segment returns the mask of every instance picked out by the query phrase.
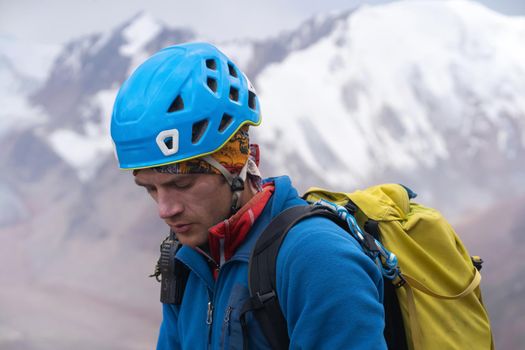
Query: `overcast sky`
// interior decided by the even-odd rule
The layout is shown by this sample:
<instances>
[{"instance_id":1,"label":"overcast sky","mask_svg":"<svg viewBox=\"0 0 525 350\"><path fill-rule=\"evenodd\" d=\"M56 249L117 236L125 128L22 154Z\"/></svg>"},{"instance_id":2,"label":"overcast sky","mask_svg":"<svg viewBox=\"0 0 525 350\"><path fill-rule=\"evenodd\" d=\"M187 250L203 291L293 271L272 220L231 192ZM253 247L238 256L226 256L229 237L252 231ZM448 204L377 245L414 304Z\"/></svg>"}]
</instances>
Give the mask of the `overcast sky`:
<instances>
[{"instance_id":1,"label":"overcast sky","mask_svg":"<svg viewBox=\"0 0 525 350\"><path fill-rule=\"evenodd\" d=\"M0 0L0 36L4 36L44 43L54 44L63 43L80 35L106 31L121 23L140 11L145 10L169 26L189 26L197 33L211 39L218 40L237 37L261 38L271 36L283 30L295 28L299 23L315 14L338 10L348 9L364 3L373 4L390 2L393 0L370 0L366 1L352 0L258 0L254 1L246 0L131 0ZM503 14L525 16L525 0L476 0Z\"/></svg>"}]
</instances>

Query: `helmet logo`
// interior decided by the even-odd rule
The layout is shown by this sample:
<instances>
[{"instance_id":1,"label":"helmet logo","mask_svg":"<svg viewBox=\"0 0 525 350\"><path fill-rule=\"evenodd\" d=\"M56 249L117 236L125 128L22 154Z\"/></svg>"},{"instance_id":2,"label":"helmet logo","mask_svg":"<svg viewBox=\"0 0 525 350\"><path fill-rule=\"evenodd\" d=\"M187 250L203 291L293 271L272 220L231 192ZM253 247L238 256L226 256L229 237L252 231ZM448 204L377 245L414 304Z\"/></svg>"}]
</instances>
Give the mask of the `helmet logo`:
<instances>
[{"instance_id":1,"label":"helmet logo","mask_svg":"<svg viewBox=\"0 0 525 350\"><path fill-rule=\"evenodd\" d=\"M158 146L161 151L165 156L169 156L177 153L179 148L179 133L178 129L171 129L169 130L165 130L159 133L156 138L156 142Z\"/></svg>"}]
</instances>

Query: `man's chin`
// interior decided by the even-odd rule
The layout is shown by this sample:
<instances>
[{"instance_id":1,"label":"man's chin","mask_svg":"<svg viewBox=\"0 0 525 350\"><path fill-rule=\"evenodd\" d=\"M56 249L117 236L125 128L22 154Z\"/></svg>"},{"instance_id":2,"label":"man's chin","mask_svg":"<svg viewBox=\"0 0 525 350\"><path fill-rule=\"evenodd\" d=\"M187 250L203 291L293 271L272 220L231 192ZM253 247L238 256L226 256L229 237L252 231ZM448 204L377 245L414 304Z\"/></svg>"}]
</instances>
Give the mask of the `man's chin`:
<instances>
[{"instance_id":1,"label":"man's chin","mask_svg":"<svg viewBox=\"0 0 525 350\"><path fill-rule=\"evenodd\" d=\"M188 232L181 233L175 232L175 234L179 242L183 245L189 246L194 248L199 247L206 245L207 245L208 241L207 233L205 237L204 238L202 234L192 232L190 231L186 231Z\"/></svg>"}]
</instances>

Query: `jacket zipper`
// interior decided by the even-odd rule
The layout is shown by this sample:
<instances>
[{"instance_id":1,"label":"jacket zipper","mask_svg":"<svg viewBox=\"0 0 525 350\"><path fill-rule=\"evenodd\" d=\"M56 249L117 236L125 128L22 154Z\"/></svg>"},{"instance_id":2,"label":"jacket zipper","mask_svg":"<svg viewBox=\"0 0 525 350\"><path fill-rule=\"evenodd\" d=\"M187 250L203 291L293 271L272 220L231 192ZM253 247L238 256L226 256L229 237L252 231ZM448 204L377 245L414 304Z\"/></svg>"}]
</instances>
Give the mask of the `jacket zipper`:
<instances>
[{"instance_id":1,"label":"jacket zipper","mask_svg":"<svg viewBox=\"0 0 525 350\"><path fill-rule=\"evenodd\" d=\"M208 348L212 347L211 346L214 308L213 299L212 295L209 293L208 297L207 316L206 322L208 329ZM220 260L218 264L207 254L204 252L202 252L208 259L210 262L214 263L218 275L220 270L225 262L224 243L224 239L220 239L219 244L220 256ZM231 314L233 309L230 305L226 311L224 322L227 323L228 331L228 335L230 331L229 323ZM218 276L215 282L215 287L217 286ZM213 295L216 294L214 290Z\"/></svg>"},{"instance_id":2,"label":"jacket zipper","mask_svg":"<svg viewBox=\"0 0 525 350\"><path fill-rule=\"evenodd\" d=\"M213 315L214 307L211 296L209 296L208 306L207 311L207 318L206 323L208 327L208 346L212 345L211 344L212 335L213 321ZM219 244L220 242L220 259L219 264L215 263L216 264L217 274L217 276L220 270L220 269L225 262L224 247L224 239L220 239ZM214 282L217 284L217 281ZM213 259L210 260L213 261ZM218 281L218 276L217 279Z\"/></svg>"}]
</instances>

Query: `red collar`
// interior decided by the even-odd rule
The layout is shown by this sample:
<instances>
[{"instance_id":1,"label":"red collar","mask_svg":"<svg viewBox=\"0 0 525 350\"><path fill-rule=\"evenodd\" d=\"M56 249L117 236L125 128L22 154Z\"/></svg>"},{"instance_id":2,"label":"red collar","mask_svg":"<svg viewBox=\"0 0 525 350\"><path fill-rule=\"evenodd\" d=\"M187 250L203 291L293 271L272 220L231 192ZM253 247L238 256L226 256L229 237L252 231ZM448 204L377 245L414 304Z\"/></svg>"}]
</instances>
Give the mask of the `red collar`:
<instances>
[{"instance_id":1,"label":"red collar","mask_svg":"<svg viewBox=\"0 0 525 350\"><path fill-rule=\"evenodd\" d=\"M209 246L211 257L220 264L231 259L236 250L244 240L257 218L259 217L274 191L274 186L272 182L264 186L262 191L256 194L234 215L228 219L221 222L209 229ZM220 251L220 242L223 238L224 256L224 261L221 262Z\"/></svg>"}]
</instances>

